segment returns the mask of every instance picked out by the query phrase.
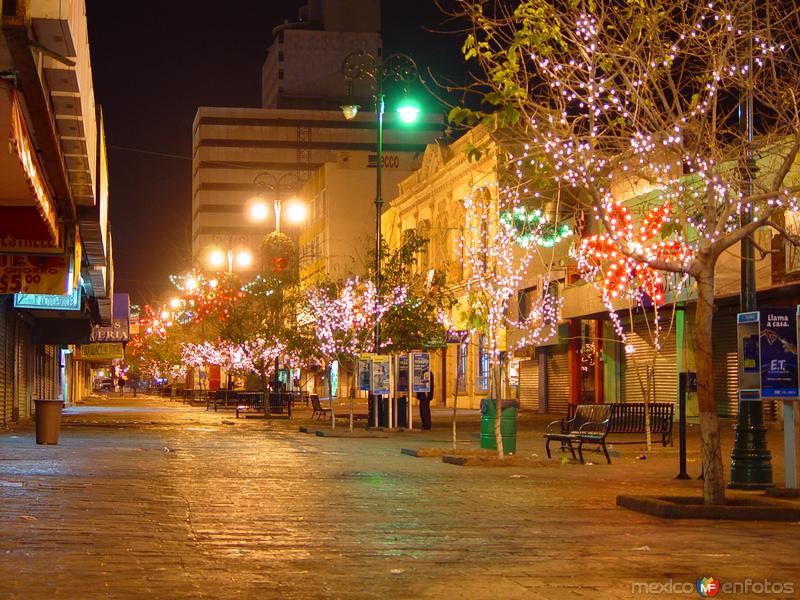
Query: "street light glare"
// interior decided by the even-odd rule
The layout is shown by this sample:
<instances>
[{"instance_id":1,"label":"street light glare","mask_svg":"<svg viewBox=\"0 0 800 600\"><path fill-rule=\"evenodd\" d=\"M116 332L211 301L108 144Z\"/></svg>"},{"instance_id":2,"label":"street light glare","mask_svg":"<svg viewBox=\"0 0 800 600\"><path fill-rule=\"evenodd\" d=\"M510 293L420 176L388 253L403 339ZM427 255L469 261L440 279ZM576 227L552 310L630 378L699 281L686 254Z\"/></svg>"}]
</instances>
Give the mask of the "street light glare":
<instances>
[{"instance_id":1,"label":"street light glare","mask_svg":"<svg viewBox=\"0 0 800 600\"><path fill-rule=\"evenodd\" d=\"M186 280L186 288L190 290L193 290L197 288L198 284L196 280L192 277L191 277Z\"/></svg>"},{"instance_id":2,"label":"street light glare","mask_svg":"<svg viewBox=\"0 0 800 600\"><path fill-rule=\"evenodd\" d=\"M405 123L409 124L415 122L420 112L420 108L411 98L405 98L397 108L397 111L401 120Z\"/></svg>"},{"instance_id":3,"label":"street light glare","mask_svg":"<svg viewBox=\"0 0 800 600\"><path fill-rule=\"evenodd\" d=\"M174 309L175 309L179 308L181 303L179 298L172 298L170 302L170 306Z\"/></svg>"},{"instance_id":4,"label":"street light glare","mask_svg":"<svg viewBox=\"0 0 800 600\"><path fill-rule=\"evenodd\" d=\"M251 206L250 211L251 218L255 221L263 221L267 219L269 213L269 209L265 204L261 203L256 203Z\"/></svg>"},{"instance_id":5,"label":"street light glare","mask_svg":"<svg viewBox=\"0 0 800 600\"><path fill-rule=\"evenodd\" d=\"M239 266L244 268L249 267L252 263L253 258L251 253L248 251L240 251L236 257L236 262Z\"/></svg>"},{"instance_id":6,"label":"street light glare","mask_svg":"<svg viewBox=\"0 0 800 600\"><path fill-rule=\"evenodd\" d=\"M221 251L216 250L211 252L209 256L209 261L212 266L217 267L221 267L225 261L225 257Z\"/></svg>"},{"instance_id":7,"label":"street light glare","mask_svg":"<svg viewBox=\"0 0 800 600\"><path fill-rule=\"evenodd\" d=\"M299 202L293 202L287 206L286 212L287 218L290 222L299 223L305 220L307 211L306 207L303 203Z\"/></svg>"}]
</instances>

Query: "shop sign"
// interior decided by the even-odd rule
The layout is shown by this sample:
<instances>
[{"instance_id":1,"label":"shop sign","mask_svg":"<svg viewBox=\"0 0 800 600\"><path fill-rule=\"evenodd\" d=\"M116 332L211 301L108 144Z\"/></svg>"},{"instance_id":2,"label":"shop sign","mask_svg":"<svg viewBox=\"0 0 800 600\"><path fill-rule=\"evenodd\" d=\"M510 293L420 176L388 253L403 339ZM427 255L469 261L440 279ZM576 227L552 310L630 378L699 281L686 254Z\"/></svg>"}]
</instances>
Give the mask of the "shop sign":
<instances>
[{"instance_id":1,"label":"shop sign","mask_svg":"<svg viewBox=\"0 0 800 600\"><path fill-rule=\"evenodd\" d=\"M77 311L81 309L81 289L77 285L73 290L71 294L63 295L35 294L29 294L19 293L15 294L13 304L14 308L38 310L62 310Z\"/></svg>"},{"instance_id":2,"label":"shop sign","mask_svg":"<svg viewBox=\"0 0 800 600\"><path fill-rule=\"evenodd\" d=\"M124 342L129 340L130 332L130 307L128 294L120 293L115 293L113 299L112 322L110 326L93 325L90 339L93 342Z\"/></svg>"},{"instance_id":3,"label":"shop sign","mask_svg":"<svg viewBox=\"0 0 800 600\"><path fill-rule=\"evenodd\" d=\"M421 392L430 392L430 354L418 352L412 354L413 360L413 369L412 390L414 393Z\"/></svg>"},{"instance_id":4,"label":"shop sign","mask_svg":"<svg viewBox=\"0 0 800 600\"><path fill-rule=\"evenodd\" d=\"M761 397L766 398L793 398L798 396L798 362L796 313L794 309L778 308L769 308L761 310L760 353L761 375Z\"/></svg>"},{"instance_id":5,"label":"shop sign","mask_svg":"<svg viewBox=\"0 0 800 600\"><path fill-rule=\"evenodd\" d=\"M99 343L83 344L77 347L75 359L79 360L107 360L120 359L124 358L124 352L122 342L110 342L108 343Z\"/></svg>"},{"instance_id":6,"label":"shop sign","mask_svg":"<svg viewBox=\"0 0 800 600\"><path fill-rule=\"evenodd\" d=\"M54 256L0 255L0 294L9 294L13 293L62 295L68 292L71 283L70 260L64 255Z\"/></svg>"},{"instance_id":7,"label":"shop sign","mask_svg":"<svg viewBox=\"0 0 800 600\"><path fill-rule=\"evenodd\" d=\"M66 237L62 228L59 232L57 243L50 239L44 239L22 238L18 236L8 236L0 237L0 254L14 254L37 255L41 254L52 255L63 255L65 252L65 241Z\"/></svg>"}]
</instances>

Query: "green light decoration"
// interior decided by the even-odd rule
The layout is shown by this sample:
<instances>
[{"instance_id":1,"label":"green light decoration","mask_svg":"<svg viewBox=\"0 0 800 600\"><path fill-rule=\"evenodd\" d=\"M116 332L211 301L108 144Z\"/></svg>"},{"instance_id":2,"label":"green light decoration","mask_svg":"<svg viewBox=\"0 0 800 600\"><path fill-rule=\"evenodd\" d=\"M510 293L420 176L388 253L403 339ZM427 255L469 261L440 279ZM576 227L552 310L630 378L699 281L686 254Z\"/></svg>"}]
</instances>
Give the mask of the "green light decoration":
<instances>
[{"instance_id":1,"label":"green light decoration","mask_svg":"<svg viewBox=\"0 0 800 600\"><path fill-rule=\"evenodd\" d=\"M501 214L500 219L510 231L517 244L524 249L533 244L546 248L552 247L567 237L574 235L571 227L564 223L558 225L549 223L547 215L539 209L528 210L525 206L518 206L510 210L505 211Z\"/></svg>"}]
</instances>

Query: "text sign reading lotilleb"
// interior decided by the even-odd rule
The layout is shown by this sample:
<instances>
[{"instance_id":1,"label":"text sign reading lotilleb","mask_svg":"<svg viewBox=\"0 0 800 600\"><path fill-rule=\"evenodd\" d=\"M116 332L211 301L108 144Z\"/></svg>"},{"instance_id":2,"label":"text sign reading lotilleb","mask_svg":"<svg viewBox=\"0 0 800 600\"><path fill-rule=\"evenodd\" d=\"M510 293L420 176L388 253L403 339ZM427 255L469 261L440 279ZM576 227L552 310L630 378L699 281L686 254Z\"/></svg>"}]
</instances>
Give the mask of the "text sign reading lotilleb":
<instances>
[{"instance_id":1,"label":"text sign reading lotilleb","mask_svg":"<svg viewBox=\"0 0 800 600\"><path fill-rule=\"evenodd\" d=\"M375 355L372 359L372 392L376 395L388 395L390 392L390 356Z\"/></svg>"},{"instance_id":2,"label":"text sign reading lotilleb","mask_svg":"<svg viewBox=\"0 0 800 600\"><path fill-rule=\"evenodd\" d=\"M413 369L412 390L414 393L421 392L430 392L430 353L413 353Z\"/></svg>"},{"instance_id":3,"label":"text sign reading lotilleb","mask_svg":"<svg viewBox=\"0 0 800 600\"><path fill-rule=\"evenodd\" d=\"M763 398L793 398L798 396L798 360L796 314L794 309L776 308L769 308L761 310L760 353L761 375L761 394Z\"/></svg>"}]
</instances>

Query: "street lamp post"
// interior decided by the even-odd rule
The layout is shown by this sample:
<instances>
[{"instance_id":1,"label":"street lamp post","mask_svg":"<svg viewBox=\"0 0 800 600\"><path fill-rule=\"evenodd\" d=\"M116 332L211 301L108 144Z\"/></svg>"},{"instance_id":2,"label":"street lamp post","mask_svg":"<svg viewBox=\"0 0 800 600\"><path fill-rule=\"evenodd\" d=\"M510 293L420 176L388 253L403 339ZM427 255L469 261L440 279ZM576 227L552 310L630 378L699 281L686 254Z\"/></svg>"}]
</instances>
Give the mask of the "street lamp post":
<instances>
[{"instance_id":1,"label":"street lamp post","mask_svg":"<svg viewBox=\"0 0 800 600\"><path fill-rule=\"evenodd\" d=\"M254 183L261 191L273 192L274 228L274 233L281 234L280 228L282 195L287 190L291 193L296 193L302 182L301 178L294 172L285 172L277 176L271 172L265 171L258 174L254 179ZM254 221L265 221L269 211L259 192L259 199L250 206L250 216ZM294 199L288 207L287 215L291 221L300 222L305 216L305 206L300 202ZM279 382L279 372L280 358L278 354L275 358L275 381ZM282 293L279 287L278 293Z\"/></svg>"},{"instance_id":2,"label":"street lamp post","mask_svg":"<svg viewBox=\"0 0 800 600\"><path fill-rule=\"evenodd\" d=\"M274 230L276 233L280 233L280 227L282 194L287 191L295 193L301 183L300 177L295 172L286 172L277 176L270 172L266 171L258 174L254 179L254 183L261 190L272 192L274 194L273 203L274 215L275 219ZM259 195L259 201L253 204L250 209L250 215L253 220L258 221L263 221L267 218L268 210ZM291 210L300 205L298 202L289 207Z\"/></svg>"},{"instance_id":3,"label":"street lamp post","mask_svg":"<svg viewBox=\"0 0 800 600\"><path fill-rule=\"evenodd\" d=\"M376 291L376 298L379 294L381 285L382 250L381 217L383 201L382 193L383 141L383 122L385 106L385 96L384 83L395 82L406 85L418 79L418 69L416 63L410 56L400 53L393 54L383 59L363 50L350 53L342 63L342 72L350 90L355 81L372 81L374 94L377 144L376 160L375 229L376 234L374 274ZM416 120L420 108L405 97L405 102L398 106L397 110L403 122L410 123ZM374 350L377 354L380 350L380 324L377 315L378 308L376 301L374 335ZM354 119L360 107L356 104L348 104L341 107L345 118L349 120Z\"/></svg>"},{"instance_id":4,"label":"street lamp post","mask_svg":"<svg viewBox=\"0 0 800 600\"><path fill-rule=\"evenodd\" d=\"M208 259L212 266L218 268L226 265L228 275L233 274L235 264L243 268L247 268L252 262L252 255L249 250L240 250L237 254L234 250L234 235L228 235L226 236L217 236L214 241L221 242L224 238L227 242L224 252L218 249L211 252Z\"/></svg>"}]
</instances>

